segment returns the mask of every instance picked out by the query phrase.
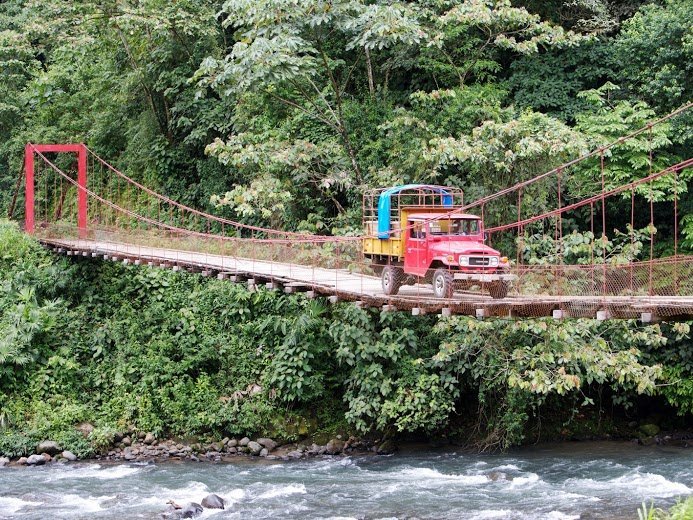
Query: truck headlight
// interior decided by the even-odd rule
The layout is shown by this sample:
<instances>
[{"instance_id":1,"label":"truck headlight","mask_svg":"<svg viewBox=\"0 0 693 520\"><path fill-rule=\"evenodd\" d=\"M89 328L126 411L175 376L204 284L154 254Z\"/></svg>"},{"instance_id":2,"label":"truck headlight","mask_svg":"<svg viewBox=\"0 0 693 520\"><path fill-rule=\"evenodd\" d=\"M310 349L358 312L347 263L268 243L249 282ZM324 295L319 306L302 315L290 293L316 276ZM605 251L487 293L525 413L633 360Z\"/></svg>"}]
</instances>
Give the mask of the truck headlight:
<instances>
[{"instance_id":1,"label":"truck headlight","mask_svg":"<svg viewBox=\"0 0 693 520\"><path fill-rule=\"evenodd\" d=\"M459 258L459 264L462 266L468 266L469 264L469 257L467 256L461 255Z\"/></svg>"},{"instance_id":2,"label":"truck headlight","mask_svg":"<svg viewBox=\"0 0 693 520\"><path fill-rule=\"evenodd\" d=\"M497 257L491 257L489 263L489 265L493 267L497 267L499 263L499 258Z\"/></svg>"}]
</instances>

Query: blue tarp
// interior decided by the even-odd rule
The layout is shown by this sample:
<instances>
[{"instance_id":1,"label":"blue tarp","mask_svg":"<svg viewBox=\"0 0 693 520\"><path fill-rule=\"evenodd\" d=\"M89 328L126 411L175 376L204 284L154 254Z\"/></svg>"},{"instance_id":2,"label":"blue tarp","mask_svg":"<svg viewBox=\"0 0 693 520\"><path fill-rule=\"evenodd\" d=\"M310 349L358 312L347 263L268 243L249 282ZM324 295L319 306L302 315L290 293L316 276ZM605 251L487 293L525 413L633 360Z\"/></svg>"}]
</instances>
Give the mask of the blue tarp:
<instances>
[{"instance_id":1,"label":"blue tarp","mask_svg":"<svg viewBox=\"0 0 693 520\"><path fill-rule=\"evenodd\" d=\"M452 207L453 203L453 197L441 187L421 184L409 184L407 185L395 186L384 191L380 194L378 202L378 239L386 239L390 238L391 224L390 211L391 213L391 196L405 190L411 190L421 189L442 194L443 207Z\"/></svg>"}]
</instances>

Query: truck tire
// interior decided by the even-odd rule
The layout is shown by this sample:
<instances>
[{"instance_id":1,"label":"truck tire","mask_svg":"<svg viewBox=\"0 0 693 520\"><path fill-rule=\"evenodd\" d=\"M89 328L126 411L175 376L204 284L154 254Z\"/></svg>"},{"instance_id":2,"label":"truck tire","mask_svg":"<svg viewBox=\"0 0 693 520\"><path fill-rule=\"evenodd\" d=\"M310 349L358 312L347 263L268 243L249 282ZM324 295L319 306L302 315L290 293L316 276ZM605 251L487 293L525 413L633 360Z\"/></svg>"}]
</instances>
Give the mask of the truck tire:
<instances>
[{"instance_id":1,"label":"truck tire","mask_svg":"<svg viewBox=\"0 0 693 520\"><path fill-rule=\"evenodd\" d=\"M403 272L400 268L389 265L383 267L381 279L383 292L386 295L396 295L398 292L402 284Z\"/></svg>"},{"instance_id":2,"label":"truck tire","mask_svg":"<svg viewBox=\"0 0 693 520\"><path fill-rule=\"evenodd\" d=\"M451 274L447 269L439 268L433 273L432 284L434 295L438 298L451 298L453 294L453 278Z\"/></svg>"},{"instance_id":3,"label":"truck tire","mask_svg":"<svg viewBox=\"0 0 693 520\"><path fill-rule=\"evenodd\" d=\"M501 299L506 297L508 292L509 286L508 282L501 280L492 282L488 285L488 289L490 294L492 298L497 299Z\"/></svg>"}]
</instances>

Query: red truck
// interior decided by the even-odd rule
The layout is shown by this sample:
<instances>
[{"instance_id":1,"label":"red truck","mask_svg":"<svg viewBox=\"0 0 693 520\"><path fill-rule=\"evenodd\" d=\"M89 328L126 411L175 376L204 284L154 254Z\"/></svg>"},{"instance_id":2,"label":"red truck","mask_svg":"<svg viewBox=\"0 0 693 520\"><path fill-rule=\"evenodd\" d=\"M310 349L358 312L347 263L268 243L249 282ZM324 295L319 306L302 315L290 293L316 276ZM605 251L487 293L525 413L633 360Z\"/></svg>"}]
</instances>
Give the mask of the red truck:
<instances>
[{"instance_id":1,"label":"red truck","mask_svg":"<svg viewBox=\"0 0 693 520\"><path fill-rule=\"evenodd\" d=\"M363 248L364 255L371 260L373 270L381 276L383 292L388 295L397 294L401 286L422 283L430 283L437 298L451 298L455 289L464 290L477 286L486 291L494 298L505 298L514 275L509 273L509 260L484 243L486 239L482 219L475 215L458 212L463 205L463 192L454 188L431 185L411 184L367 192L364 197L364 228L366 236Z\"/></svg>"}]
</instances>

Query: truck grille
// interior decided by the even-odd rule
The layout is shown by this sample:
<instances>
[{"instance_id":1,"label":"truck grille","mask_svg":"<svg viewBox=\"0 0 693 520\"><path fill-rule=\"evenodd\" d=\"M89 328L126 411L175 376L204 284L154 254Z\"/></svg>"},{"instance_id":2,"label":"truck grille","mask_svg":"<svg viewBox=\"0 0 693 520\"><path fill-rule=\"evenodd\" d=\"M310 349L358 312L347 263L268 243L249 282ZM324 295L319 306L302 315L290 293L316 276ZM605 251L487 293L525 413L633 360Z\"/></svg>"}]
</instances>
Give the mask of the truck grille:
<instances>
[{"instance_id":1,"label":"truck grille","mask_svg":"<svg viewBox=\"0 0 693 520\"><path fill-rule=\"evenodd\" d=\"M469 261L469 265L472 266L488 266L490 263L490 257L470 257Z\"/></svg>"}]
</instances>

